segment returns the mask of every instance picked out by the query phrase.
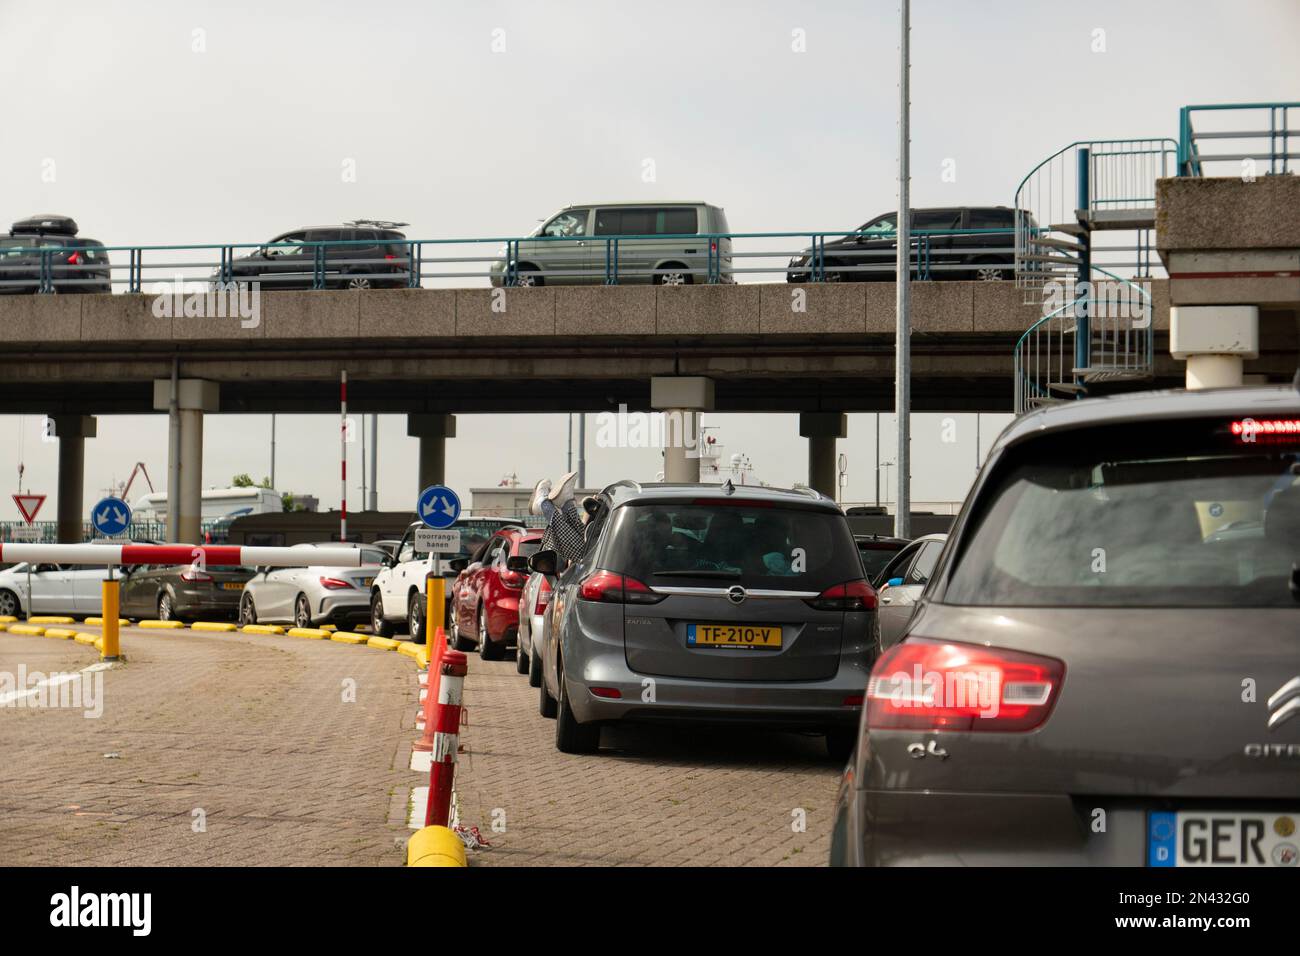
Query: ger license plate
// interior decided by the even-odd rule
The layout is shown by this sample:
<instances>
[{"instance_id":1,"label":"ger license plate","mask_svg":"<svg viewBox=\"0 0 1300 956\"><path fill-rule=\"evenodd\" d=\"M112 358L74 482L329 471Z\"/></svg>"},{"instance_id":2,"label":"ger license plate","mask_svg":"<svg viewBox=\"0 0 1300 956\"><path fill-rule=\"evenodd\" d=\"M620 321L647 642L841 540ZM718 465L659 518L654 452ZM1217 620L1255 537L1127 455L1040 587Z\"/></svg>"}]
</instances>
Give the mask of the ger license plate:
<instances>
[{"instance_id":1,"label":"ger license plate","mask_svg":"<svg viewBox=\"0 0 1300 956\"><path fill-rule=\"evenodd\" d=\"M687 646L714 646L761 649L779 649L782 645L782 629L778 626L715 624L692 623L687 625Z\"/></svg>"},{"instance_id":2,"label":"ger license plate","mask_svg":"<svg viewBox=\"0 0 1300 956\"><path fill-rule=\"evenodd\" d=\"M1158 812L1149 814L1148 833L1148 865L1155 867L1278 866L1296 866L1300 857L1300 840L1297 833L1300 813L1263 812L1197 811L1193 812Z\"/></svg>"},{"instance_id":3,"label":"ger license plate","mask_svg":"<svg viewBox=\"0 0 1300 956\"><path fill-rule=\"evenodd\" d=\"M244 587L243 583L237 582L227 582L222 584L225 590L231 590L242 591Z\"/></svg>"}]
</instances>

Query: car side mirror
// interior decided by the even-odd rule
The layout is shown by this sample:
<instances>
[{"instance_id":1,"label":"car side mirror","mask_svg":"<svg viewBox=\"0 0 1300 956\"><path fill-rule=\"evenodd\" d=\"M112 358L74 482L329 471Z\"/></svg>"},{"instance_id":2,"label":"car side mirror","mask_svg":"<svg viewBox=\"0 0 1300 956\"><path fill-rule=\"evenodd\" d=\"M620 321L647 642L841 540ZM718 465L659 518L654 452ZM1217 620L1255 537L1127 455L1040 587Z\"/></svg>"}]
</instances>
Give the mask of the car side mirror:
<instances>
[{"instance_id":1,"label":"car side mirror","mask_svg":"<svg viewBox=\"0 0 1300 956\"><path fill-rule=\"evenodd\" d=\"M537 552L527 559L527 566L531 571L549 576L555 576L558 572L558 555L556 551L551 549L545 549Z\"/></svg>"},{"instance_id":2,"label":"car side mirror","mask_svg":"<svg viewBox=\"0 0 1300 956\"><path fill-rule=\"evenodd\" d=\"M469 563L468 558L462 557L458 557L449 561L448 565L451 570L457 573L464 571L468 566Z\"/></svg>"},{"instance_id":3,"label":"car side mirror","mask_svg":"<svg viewBox=\"0 0 1300 956\"><path fill-rule=\"evenodd\" d=\"M529 559L521 555L507 557L506 565L506 569L513 572L521 573L525 573L531 570L529 564Z\"/></svg>"}]
</instances>

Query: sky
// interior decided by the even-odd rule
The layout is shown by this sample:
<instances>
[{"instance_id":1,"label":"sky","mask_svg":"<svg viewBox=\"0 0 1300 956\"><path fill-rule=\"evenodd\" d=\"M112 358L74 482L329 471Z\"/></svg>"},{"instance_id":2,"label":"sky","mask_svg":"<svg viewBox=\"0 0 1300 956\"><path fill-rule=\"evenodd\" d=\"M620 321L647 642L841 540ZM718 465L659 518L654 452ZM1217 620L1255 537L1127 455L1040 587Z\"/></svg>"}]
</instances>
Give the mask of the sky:
<instances>
[{"instance_id":1,"label":"sky","mask_svg":"<svg viewBox=\"0 0 1300 956\"><path fill-rule=\"evenodd\" d=\"M898 2L531 2L239 3L0 0L0 64L36 96L8 95L0 165L0 223L50 210L75 216L85 234L112 245L263 241L291 228L360 217L398 219L412 238L521 235L562 205L590 200L696 198L725 207L732 231L844 230L896 206ZM1035 0L915 0L912 5L912 205L1011 204L1018 180L1042 158L1077 139L1176 136L1178 108L1189 103L1295 100L1300 89L1300 2L1285 0L1042 3ZM448 447L447 483L458 489L496 485L506 473L526 484L565 469L567 415L465 415ZM1006 415L981 416L959 415L913 416L913 500L960 500ZM166 416L100 416L97 438L86 442L85 506L142 460L160 491L166 486ZM337 420L328 416L279 416L276 479L279 488L317 495L325 508L339 504ZM793 415L704 415L728 451L747 454L758 478L781 486L806 479L806 446ZM270 476L270 417L209 414L205 423L204 487L225 485L235 473ZM27 489L51 494L42 518L54 516L58 446L40 441L40 418L5 415L0 407L0 487L14 491L20 459ZM414 507L416 446L401 415L380 417L379 507ZM845 501L875 501L875 415L852 415L840 448L849 459ZM589 424L588 484L653 476L662 467L655 451L597 448ZM893 416L882 416L881 458L894 459ZM348 499L360 501L359 444ZM0 501L0 520L19 517L7 494Z\"/></svg>"}]
</instances>

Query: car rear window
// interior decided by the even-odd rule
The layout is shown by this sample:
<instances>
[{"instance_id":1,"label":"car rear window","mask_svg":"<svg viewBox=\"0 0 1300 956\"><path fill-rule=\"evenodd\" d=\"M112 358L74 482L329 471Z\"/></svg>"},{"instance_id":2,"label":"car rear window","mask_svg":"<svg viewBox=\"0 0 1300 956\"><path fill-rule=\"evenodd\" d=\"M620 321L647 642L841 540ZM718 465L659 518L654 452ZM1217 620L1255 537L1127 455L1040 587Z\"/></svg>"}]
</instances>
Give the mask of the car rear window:
<instances>
[{"instance_id":1,"label":"car rear window","mask_svg":"<svg viewBox=\"0 0 1300 956\"><path fill-rule=\"evenodd\" d=\"M841 514L820 510L739 501L722 505L711 502L631 503L616 510L599 565L631 576L651 585L688 585L717 586L720 582L741 584L749 588L820 591L841 582L863 578L862 566L848 524Z\"/></svg>"},{"instance_id":2,"label":"car rear window","mask_svg":"<svg viewBox=\"0 0 1300 956\"><path fill-rule=\"evenodd\" d=\"M862 564L868 580L873 580L886 566L892 558L896 555L903 545L899 544L858 543Z\"/></svg>"},{"instance_id":3,"label":"car rear window","mask_svg":"<svg viewBox=\"0 0 1300 956\"><path fill-rule=\"evenodd\" d=\"M941 600L950 604L990 606L1300 606L1292 591L1293 568L1300 559L1300 419L1254 424L1248 419L1181 422L1154 420L1144 424L1076 431L1044 437L1013 450L974 503Z\"/></svg>"}]
</instances>

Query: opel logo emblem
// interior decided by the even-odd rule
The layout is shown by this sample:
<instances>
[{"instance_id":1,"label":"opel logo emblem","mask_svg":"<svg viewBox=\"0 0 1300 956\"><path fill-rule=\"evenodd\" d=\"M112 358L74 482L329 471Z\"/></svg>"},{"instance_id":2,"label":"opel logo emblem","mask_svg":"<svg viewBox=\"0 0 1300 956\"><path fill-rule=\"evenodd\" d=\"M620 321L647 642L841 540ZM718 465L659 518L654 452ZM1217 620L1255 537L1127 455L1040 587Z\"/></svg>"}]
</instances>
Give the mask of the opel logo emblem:
<instances>
[{"instance_id":1,"label":"opel logo emblem","mask_svg":"<svg viewBox=\"0 0 1300 956\"><path fill-rule=\"evenodd\" d=\"M743 603L748 595L746 591L741 585L733 585L728 589L727 594L728 600L735 605L739 605Z\"/></svg>"}]
</instances>

